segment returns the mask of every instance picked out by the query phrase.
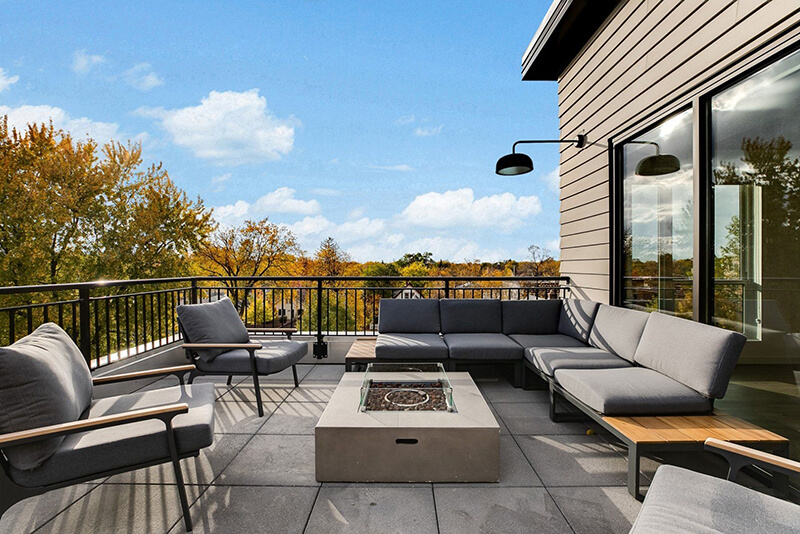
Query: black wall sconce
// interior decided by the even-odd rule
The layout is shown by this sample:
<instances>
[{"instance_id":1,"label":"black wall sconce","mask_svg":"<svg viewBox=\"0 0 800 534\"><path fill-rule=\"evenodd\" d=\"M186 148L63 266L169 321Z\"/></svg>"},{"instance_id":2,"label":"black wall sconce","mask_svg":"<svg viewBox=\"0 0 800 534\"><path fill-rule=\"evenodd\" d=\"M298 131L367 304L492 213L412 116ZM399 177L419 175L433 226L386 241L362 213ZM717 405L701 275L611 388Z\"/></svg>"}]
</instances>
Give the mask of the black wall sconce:
<instances>
[{"instance_id":1,"label":"black wall sconce","mask_svg":"<svg viewBox=\"0 0 800 534\"><path fill-rule=\"evenodd\" d=\"M654 145L656 149L656 154L644 158L636 165L635 174L641 176L659 176L673 173L679 171L681 167L680 161L676 156L668 154L661 154L660 144L650 141L629 141L629 143Z\"/></svg>"},{"instance_id":2,"label":"black wall sconce","mask_svg":"<svg viewBox=\"0 0 800 534\"><path fill-rule=\"evenodd\" d=\"M499 158L496 165L496 174L506 176L513 176L527 173L533 171L533 164L532 160L528 155L521 153L516 153L517 144L559 143L574 143L578 149L587 146L587 139L585 134L578 134L576 139L564 140L521 140L514 143L512 147L512 153Z\"/></svg>"}]
</instances>

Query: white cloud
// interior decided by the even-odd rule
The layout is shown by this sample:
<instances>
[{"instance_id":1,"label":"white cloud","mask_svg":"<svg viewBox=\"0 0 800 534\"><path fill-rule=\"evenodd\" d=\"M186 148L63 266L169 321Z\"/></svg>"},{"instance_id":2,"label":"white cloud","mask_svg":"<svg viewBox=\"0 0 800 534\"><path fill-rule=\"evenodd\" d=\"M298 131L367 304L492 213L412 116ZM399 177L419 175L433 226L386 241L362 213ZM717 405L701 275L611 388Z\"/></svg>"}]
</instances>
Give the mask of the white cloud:
<instances>
[{"instance_id":1,"label":"white cloud","mask_svg":"<svg viewBox=\"0 0 800 534\"><path fill-rule=\"evenodd\" d=\"M353 209L348 213L348 219L357 219L363 216L365 211L364 207L357 207Z\"/></svg>"},{"instance_id":2,"label":"white cloud","mask_svg":"<svg viewBox=\"0 0 800 534\"><path fill-rule=\"evenodd\" d=\"M497 227L507 232L520 227L525 219L538 214L542 210L539 198L535 196L516 196L508 192L475 199L473 189L466 188L442 193L432 192L417 196L403 211L400 216L402 220L413 225L434 228L443 228L467 226L476 227Z\"/></svg>"},{"instance_id":3,"label":"white cloud","mask_svg":"<svg viewBox=\"0 0 800 534\"><path fill-rule=\"evenodd\" d=\"M23 105L15 108L0 105L0 115L8 115L9 127L13 127L19 130L24 130L28 124L41 123L47 124L51 119L56 129L62 129L77 138L88 136L102 145L111 140L120 140L124 136L120 133L118 124L94 121L85 117L73 118L64 110L60 108L46 105Z\"/></svg>"},{"instance_id":4,"label":"white cloud","mask_svg":"<svg viewBox=\"0 0 800 534\"><path fill-rule=\"evenodd\" d=\"M211 179L211 184L213 187L212 192L216 193L225 190L225 184L229 181L231 177L231 173L226 173L221 175L216 176Z\"/></svg>"},{"instance_id":5,"label":"white cloud","mask_svg":"<svg viewBox=\"0 0 800 534\"><path fill-rule=\"evenodd\" d=\"M203 98L200 105L171 110L160 108L140 108L139 114L156 118L171 137L175 144L190 149L196 157L231 165L277 160L292 151L295 125L300 123L295 119L278 119L268 110L266 99L259 95L258 88L242 92L229 91L223 92L212 91L207 97Z\"/></svg>"},{"instance_id":6,"label":"white cloud","mask_svg":"<svg viewBox=\"0 0 800 534\"><path fill-rule=\"evenodd\" d=\"M293 233L301 239L310 236L318 236L328 231L334 224L323 216L319 215L312 217L305 217L301 220L294 223L286 225Z\"/></svg>"},{"instance_id":7,"label":"white cloud","mask_svg":"<svg viewBox=\"0 0 800 534\"><path fill-rule=\"evenodd\" d=\"M261 197L254 203L254 207L257 212L270 213L292 213L309 215L319 213L321 209L320 203L314 199L306 201L295 198L296 190L286 187L282 187Z\"/></svg>"},{"instance_id":8,"label":"white cloud","mask_svg":"<svg viewBox=\"0 0 800 534\"><path fill-rule=\"evenodd\" d=\"M153 71L152 66L148 63L140 63L127 70L123 74L123 78L127 84L143 92L147 92L156 87L163 85L164 81Z\"/></svg>"},{"instance_id":9,"label":"white cloud","mask_svg":"<svg viewBox=\"0 0 800 534\"><path fill-rule=\"evenodd\" d=\"M371 219L367 217L338 224L331 221L321 215L312 217L308 216L294 223L286 225L305 245L313 244L314 240L305 238L312 238L316 239L328 236L333 237L338 243L352 243L362 240L375 238L386 232L386 222L381 219Z\"/></svg>"},{"instance_id":10,"label":"white cloud","mask_svg":"<svg viewBox=\"0 0 800 534\"><path fill-rule=\"evenodd\" d=\"M0 67L0 93L7 89L12 85L16 83L19 79L18 75L11 76L7 75L4 69Z\"/></svg>"},{"instance_id":11,"label":"white cloud","mask_svg":"<svg viewBox=\"0 0 800 534\"><path fill-rule=\"evenodd\" d=\"M415 129L414 134L420 137L426 137L439 135L442 131L443 125L440 125L436 127L419 127Z\"/></svg>"},{"instance_id":12,"label":"white cloud","mask_svg":"<svg viewBox=\"0 0 800 534\"><path fill-rule=\"evenodd\" d=\"M225 226L239 223L245 219L250 209L250 205L246 201L240 200L234 204L216 207L213 210L213 214L216 221Z\"/></svg>"},{"instance_id":13,"label":"white cloud","mask_svg":"<svg viewBox=\"0 0 800 534\"><path fill-rule=\"evenodd\" d=\"M412 113L411 115L407 115L399 117L394 123L396 125L406 125L411 124L415 122L415 117Z\"/></svg>"},{"instance_id":14,"label":"white cloud","mask_svg":"<svg viewBox=\"0 0 800 534\"><path fill-rule=\"evenodd\" d=\"M73 54L72 70L77 73L82 74L88 73L92 68L105 62L105 56L89 54L84 50L76 50Z\"/></svg>"},{"instance_id":15,"label":"white cloud","mask_svg":"<svg viewBox=\"0 0 800 534\"><path fill-rule=\"evenodd\" d=\"M398 164L396 165L374 165L368 166L368 168L378 170L394 171L405 172L410 172L416 169L410 165L406 164Z\"/></svg>"},{"instance_id":16,"label":"white cloud","mask_svg":"<svg viewBox=\"0 0 800 534\"><path fill-rule=\"evenodd\" d=\"M554 191L558 192L560 189L560 172L558 166L555 169L540 177L547 184L548 188Z\"/></svg>"}]
</instances>

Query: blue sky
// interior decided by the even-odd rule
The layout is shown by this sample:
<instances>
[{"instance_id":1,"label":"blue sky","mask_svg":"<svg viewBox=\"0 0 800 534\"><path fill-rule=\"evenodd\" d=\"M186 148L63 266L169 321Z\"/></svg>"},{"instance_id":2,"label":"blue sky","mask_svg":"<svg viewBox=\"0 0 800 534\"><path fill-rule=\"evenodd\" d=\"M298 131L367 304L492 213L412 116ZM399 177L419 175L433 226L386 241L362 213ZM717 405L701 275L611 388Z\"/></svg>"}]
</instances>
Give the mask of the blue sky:
<instances>
[{"instance_id":1,"label":"blue sky","mask_svg":"<svg viewBox=\"0 0 800 534\"><path fill-rule=\"evenodd\" d=\"M522 177L496 177L493 164L520 138L552 138L558 135L556 83L520 81L520 58L549 6L549 1L370 2L296 1L274 2L45 2L0 0L0 110L15 125L52 118L57 127L100 140L141 140L147 162L162 162L174 181L192 197L200 194L222 225L266 217L291 228L309 253L330 234L357 260L393 260L406 252L427 251L451 261L524 259L531 243L558 250L558 193L554 185L558 160L557 145L526 146L537 168Z\"/></svg>"}]
</instances>

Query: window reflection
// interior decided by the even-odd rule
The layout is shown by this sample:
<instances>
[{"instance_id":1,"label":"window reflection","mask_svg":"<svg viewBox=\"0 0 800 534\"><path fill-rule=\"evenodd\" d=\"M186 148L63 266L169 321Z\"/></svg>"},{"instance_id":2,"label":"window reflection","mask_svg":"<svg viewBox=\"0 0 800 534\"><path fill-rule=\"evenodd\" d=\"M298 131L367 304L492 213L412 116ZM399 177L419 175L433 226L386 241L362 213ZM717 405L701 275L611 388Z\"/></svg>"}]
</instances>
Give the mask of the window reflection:
<instances>
[{"instance_id":1,"label":"window reflection","mask_svg":"<svg viewBox=\"0 0 800 534\"><path fill-rule=\"evenodd\" d=\"M692 311L693 228L692 143L692 115L690 109L672 117L623 146L623 206L624 306L691 317ZM646 158L653 156L657 151L677 157L681 165L678 171L652 176L643 176L636 173L637 166Z\"/></svg>"}]
</instances>

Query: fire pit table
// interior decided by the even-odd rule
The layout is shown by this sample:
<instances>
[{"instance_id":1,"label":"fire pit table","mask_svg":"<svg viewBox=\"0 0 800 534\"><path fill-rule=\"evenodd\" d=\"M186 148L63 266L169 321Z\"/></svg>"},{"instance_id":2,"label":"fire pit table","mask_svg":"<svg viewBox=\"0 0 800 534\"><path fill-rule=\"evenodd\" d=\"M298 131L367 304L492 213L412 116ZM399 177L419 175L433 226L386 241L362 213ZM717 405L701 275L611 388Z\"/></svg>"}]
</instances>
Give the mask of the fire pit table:
<instances>
[{"instance_id":1,"label":"fire pit table","mask_svg":"<svg viewBox=\"0 0 800 534\"><path fill-rule=\"evenodd\" d=\"M469 374L465 372L447 373L440 363L370 363L365 373L345 373L315 428L316 479L322 482L495 482L499 480L499 425Z\"/></svg>"}]
</instances>

